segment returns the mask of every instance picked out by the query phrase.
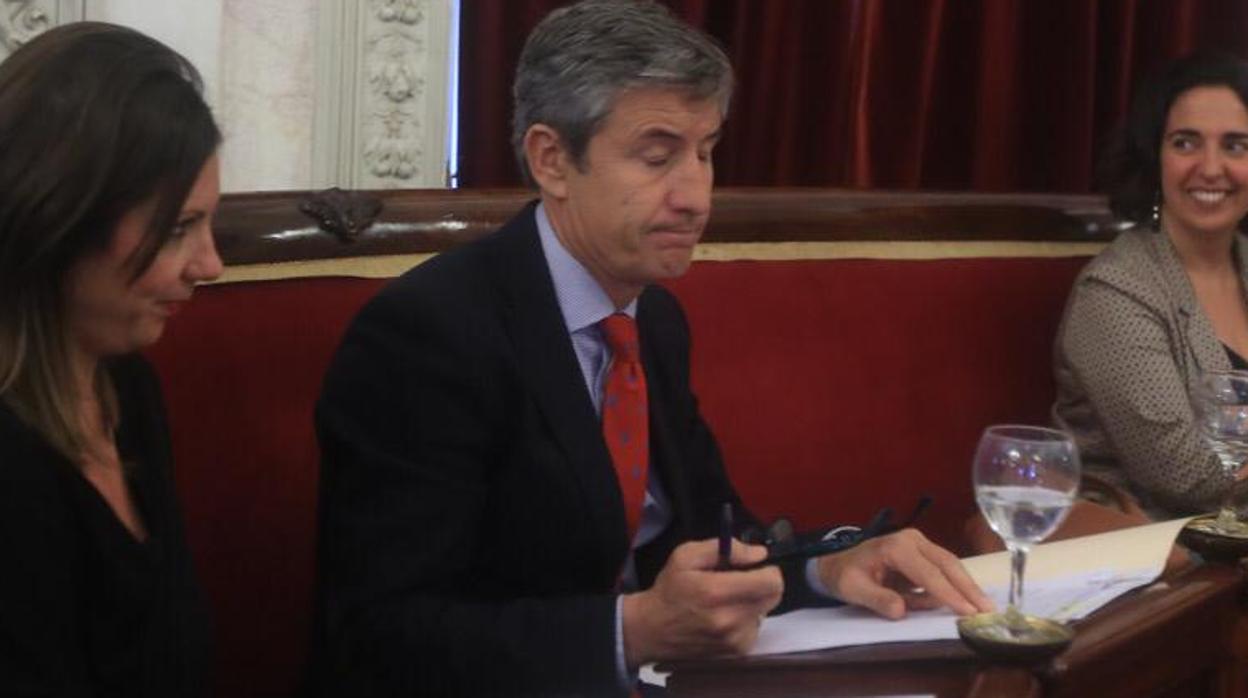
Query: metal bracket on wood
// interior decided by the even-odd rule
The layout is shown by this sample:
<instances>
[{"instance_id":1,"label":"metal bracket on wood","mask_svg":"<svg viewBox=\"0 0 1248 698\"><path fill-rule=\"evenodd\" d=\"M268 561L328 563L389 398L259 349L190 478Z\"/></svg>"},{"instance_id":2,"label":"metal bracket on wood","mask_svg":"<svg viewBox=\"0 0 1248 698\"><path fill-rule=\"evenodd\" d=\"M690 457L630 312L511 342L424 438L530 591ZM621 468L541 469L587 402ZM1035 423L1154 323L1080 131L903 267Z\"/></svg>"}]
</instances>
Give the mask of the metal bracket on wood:
<instances>
[{"instance_id":1,"label":"metal bracket on wood","mask_svg":"<svg viewBox=\"0 0 1248 698\"><path fill-rule=\"evenodd\" d=\"M375 196L358 192L347 191L334 187L309 196L298 203L299 210L313 219L322 230L333 235L342 243L351 243L371 227L383 209L383 201Z\"/></svg>"}]
</instances>

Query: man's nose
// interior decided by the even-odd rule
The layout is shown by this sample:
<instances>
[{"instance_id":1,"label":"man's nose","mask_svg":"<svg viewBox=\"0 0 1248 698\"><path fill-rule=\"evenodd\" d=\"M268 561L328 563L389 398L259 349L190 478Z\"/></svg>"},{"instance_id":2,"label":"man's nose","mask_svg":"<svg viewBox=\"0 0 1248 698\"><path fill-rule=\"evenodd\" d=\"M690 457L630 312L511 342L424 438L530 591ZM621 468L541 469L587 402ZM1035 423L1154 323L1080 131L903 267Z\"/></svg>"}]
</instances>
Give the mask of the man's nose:
<instances>
[{"instance_id":1,"label":"man's nose","mask_svg":"<svg viewBox=\"0 0 1248 698\"><path fill-rule=\"evenodd\" d=\"M704 160L692 153L678 168L673 174L672 184L669 194L669 204L674 208L693 216L703 216L708 215L711 207L711 196L713 184L713 168L709 160Z\"/></svg>"}]
</instances>

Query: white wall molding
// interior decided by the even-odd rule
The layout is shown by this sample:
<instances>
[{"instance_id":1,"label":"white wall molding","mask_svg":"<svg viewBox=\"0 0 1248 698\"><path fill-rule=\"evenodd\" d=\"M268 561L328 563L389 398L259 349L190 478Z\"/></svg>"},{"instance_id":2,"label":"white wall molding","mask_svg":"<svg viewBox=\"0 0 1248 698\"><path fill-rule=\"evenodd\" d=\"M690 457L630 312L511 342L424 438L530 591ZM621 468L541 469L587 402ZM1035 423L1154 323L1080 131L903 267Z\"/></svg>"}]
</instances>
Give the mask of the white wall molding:
<instances>
[{"instance_id":1,"label":"white wall molding","mask_svg":"<svg viewBox=\"0 0 1248 698\"><path fill-rule=\"evenodd\" d=\"M167 45L180 53L196 67L203 80L205 100L215 109L221 104L220 85L220 69L222 14L223 0L81 0L85 10L84 19L113 23L133 28Z\"/></svg>"},{"instance_id":2,"label":"white wall molding","mask_svg":"<svg viewBox=\"0 0 1248 698\"><path fill-rule=\"evenodd\" d=\"M81 20L84 16L85 0L0 0L0 61L24 43L50 28L67 22Z\"/></svg>"},{"instance_id":3,"label":"white wall molding","mask_svg":"<svg viewBox=\"0 0 1248 698\"><path fill-rule=\"evenodd\" d=\"M447 91L452 0L321 0L317 47L317 92L313 147L313 176L318 186L379 189L392 188L444 187L447 183L446 162Z\"/></svg>"},{"instance_id":4,"label":"white wall molding","mask_svg":"<svg viewBox=\"0 0 1248 698\"><path fill-rule=\"evenodd\" d=\"M313 121L316 108L314 83L319 0L223 0L220 66L221 86L218 113L224 136L222 147L222 186L224 191L253 191L312 188Z\"/></svg>"},{"instance_id":5,"label":"white wall molding","mask_svg":"<svg viewBox=\"0 0 1248 698\"><path fill-rule=\"evenodd\" d=\"M83 18L133 26L173 47L195 63L205 81L205 96L220 118L227 139L223 149L223 188L228 191L338 187L384 189L446 186L451 103L449 95L457 0L216 0L0 0L0 59L43 30Z\"/></svg>"}]
</instances>

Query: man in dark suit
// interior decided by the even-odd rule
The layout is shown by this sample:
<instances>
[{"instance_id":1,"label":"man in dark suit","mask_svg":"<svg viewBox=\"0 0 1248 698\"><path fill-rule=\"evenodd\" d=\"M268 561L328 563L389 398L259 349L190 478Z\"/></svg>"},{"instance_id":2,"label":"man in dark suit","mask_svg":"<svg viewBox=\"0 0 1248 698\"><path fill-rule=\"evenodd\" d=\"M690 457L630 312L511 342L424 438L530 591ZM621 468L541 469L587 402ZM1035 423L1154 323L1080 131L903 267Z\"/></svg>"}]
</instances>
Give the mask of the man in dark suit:
<instances>
[{"instance_id":1,"label":"man in dark suit","mask_svg":"<svg viewBox=\"0 0 1248 698\"><path fill-rule=\"evenodd\" d=\"M710 212L711 158L731 91L731 68L719 48L655 3L589 1L551 13L529 37L515 78L517 158L541 196L495 234L413 268L367 304L349 330L327 376L316 418L323 452L316 659L319 686L339 695L607 695L627 692L632 671L649 660L745 652L754 644L760 618L782 603L789 607L832 597L897 617L908 599L885 583L898 575L927 592L911 598L970 613L989 604L953 557L912 530L878 539L851 551L782 570L718 571L715 537L725 501L748 523L689 387L688 327L675 297L651 283L684 273ZM734 542L730 557L735 565L763 560L766 549Z\"/></svg>"}]
</instances>

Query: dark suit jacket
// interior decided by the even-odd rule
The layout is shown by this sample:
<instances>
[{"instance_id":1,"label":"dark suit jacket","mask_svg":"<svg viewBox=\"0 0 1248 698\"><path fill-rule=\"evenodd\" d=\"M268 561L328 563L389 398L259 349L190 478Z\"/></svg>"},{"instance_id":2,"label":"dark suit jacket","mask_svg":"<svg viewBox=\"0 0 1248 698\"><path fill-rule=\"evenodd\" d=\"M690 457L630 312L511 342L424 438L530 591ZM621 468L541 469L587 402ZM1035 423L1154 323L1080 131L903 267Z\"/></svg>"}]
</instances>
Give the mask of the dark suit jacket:
<instances>
[{"instance_id":1,"label":"dark suit jacket","mask_svg":"<svg viewBox=\"0 0 1248 698\"><path fill-rule=\"evenodd\" d=\"M619 486L546 268L531 204L496 234L437 257L395 280L364 308L349 329L326 377L315 420L323 453L314 683L340 695L607 695L618 691L614 618L617 580L629 547ZM651 474L660 478L674 508L674 523L658 540L638 552L639 580L647 587L677 542L715 536L721 503L728 500L744 511L724 472L715 441L702 420L689 387L688 326L675 298L662 288L648 288L639 299L637 317L650 400ZM789 574L793 594L805 585Z\"/></svg>"}]
</instances>

